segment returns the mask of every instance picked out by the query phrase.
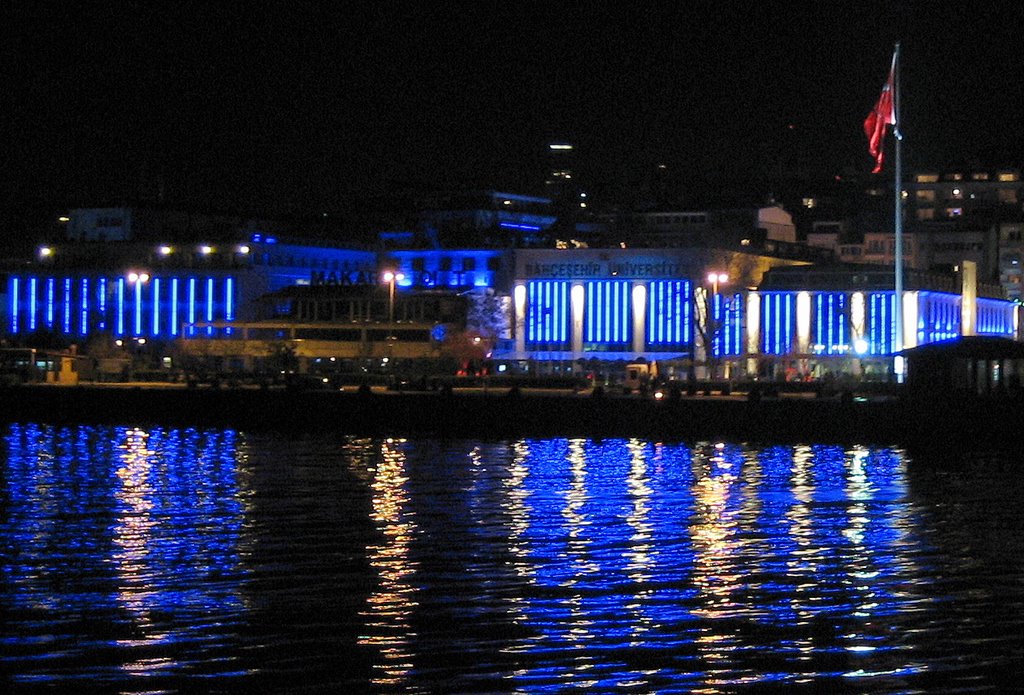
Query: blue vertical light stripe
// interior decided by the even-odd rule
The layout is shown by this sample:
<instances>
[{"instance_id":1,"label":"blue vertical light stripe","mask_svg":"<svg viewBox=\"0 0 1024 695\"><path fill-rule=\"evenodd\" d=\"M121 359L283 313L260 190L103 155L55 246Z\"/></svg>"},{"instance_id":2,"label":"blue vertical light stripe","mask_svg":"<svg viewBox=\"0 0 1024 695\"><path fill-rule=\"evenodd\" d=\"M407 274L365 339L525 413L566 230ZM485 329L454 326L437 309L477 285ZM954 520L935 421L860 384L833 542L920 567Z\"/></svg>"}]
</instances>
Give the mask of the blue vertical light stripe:
<instances>
[{"instance_id":1,"label":"blue vertical light stripe","mask_svg":"<svg viewBox=\"0 0 1024 695\"><path fill-rule=\"evenodd\" d=\"M603 308L601 326L602 342L609 342L615 329L615 320L616 314L614 304L614 299L613 286L608 282L602 282L602 300Z\"/></svg>"},{"instance_id":2,"label":"blue vertical light stripe","mask_svg":"<svg viewBox=\"0 0 1024 695\"><path fill-rule=\"evenodd\" d=\"M171 279L171 294L170 298L171 306L171 322L170 329L171 335L178 336L179 328L179 280L176 276Z\"/></svg>"},{"instance_id":3,"label":"blue vertical light stripe","mask_svg":"<svg viewBox=\"0 0 1024 695\"><path fill-rule=\"evenodd\" d=\"M55 319L55 278L47 278L46 318L47 329L48 328L52 329Z\"/></svg>"},{"instance_id":4,"label":"blue vertical light stripe","mask_svg":"<svg viewBox=\"0 0 1024 695\"><path fill-rule=\"evenodd\" d=\"M37 327L37 311L38 313L37 291L38 279L34 276L29 279L29 330L34 332ZM15 296L18 294L15 291Z\"/></svg>"},{"instance_id":5,"label":"blue vertical light stripe","mask_svg":"<svg viewBox=\"0 0 1024 695\"><path fill-rule=\"evenodd\" d=\"M161 296L160 289L161 281L158 277L153 279L152 315L152 335L157 337L160 333L160 306Z\"/></svg>"},{"instance_id":6,"label":"blue vertical light stripe","mask_svg":"<svg viewBox=\"0 0 1024 695\"><path fill-rule=\"evenodd\" d=\"M80 333L85 336L89 331L88 311L89 313L89 282L88 278L81 278L81 294L80 298L81 306L81 316Z\"/></svg>"},{"instance_id":7,"label":"blue vertical light stripe","mask_svg":"<svg viewBox=\"0 0 1024 695\"><path fill-rule=\"evenodd\" d=\"M107 279L101 276L98 281L97 302L98 306L99 318L98 326L100 330L106 330L107 326L106 316L107 306L107 299L106 295L107 289Z\"/></svg>"},{"instance_id":8,"label":"blue vertical light stripe","mask_svg":"<svg viewBox=\"0 0 1024 695\"><path fill-rule=\"evenodd\" d=\"M214 287L214 278L208 278L206 286L206 297L207 301L206 312L206 320L211 323L214 319L214 304L215 300ZM213 327L211 326L207 328L207 334L212 335L213 331Z\"/></svg>"},{"instance_id":9,"label":"blue vertical light stripe","mask_svg":"<svg viewBox=\"0 0 1024 695\"><path fill-rule=\"evenodd\" d=\"M571 317L569 303L570 299L569 294L569 282L559 283L560 291L560 303L561 308L560 317L560 337L559 339L562 343L568 339L568 324Z\"/></svg>"},{"instance_id":10,"label":"blue vertical light stripe","mask_svg":"<svg viewBox=\"0 0 1024 695\"><path fill-rule=\"evenodd\" d=\"M535 283L529 282L526 287L526 300L524 309L526 329L526 343L533 343L536 339L535 322L536 316L535 287Z\"/></svg>"},{"instance_id":11,"label":"blue vertical light stripe","mask_svg":"<svg viewBox=\"0 0 1024 695\"><path fill-rule=\"evenodd\" d=\"M553 327L555 323L555 313L558 309L554 305L555 298L553 285L549 282L545 282L543 286L544 294L543 303L545 307L543 334L543 340L547 343L554 340Z\"/></svg>"},{"instance_id":12,"label":"blue vertical light stripe","mask_svg":"<svg viewBox=\"0 0 1024 695\"><path fill-rule=\"evenodd\" d=\"M142 283L139 279L134 282L133 294L134 314L133 335L138 336L142 334L142 327L143 323L142 318L143 313L142 296Z\"/></svg>"},{"instance_id":13,"label":"blue vertical light stripe","mask_svg":"<svg viewBox=\"0 0 1024 695\"><path fill-rule=\"evenodd\" d=\"M543 307L541 335L543 343L552 341L551 328L553 322L552 289L550 282L543 282L541 285L542 296L541 303Z\"/></svg>"},{"instance_id":14,"label":"blue vertical light stripe","mask_svg":"<svg viewBox=\"0 0 1024 695\"><path fill-rule=\"evenodd\" d=\"M539 318L539 340L543 343L549 342L551 338L550 334L551 314L552 310L550 293L551 289L549 282L541 282L538 287L539 293L539 307L541 312Z\"/></svg>"},{"instance_id":15,"label":"blue vertical light stripe","mask_svg":"<svg viewBox=\"0 0 1024 695\"><path fill-rule=\"evenodd\" d=\"M834 293L828 293L826 297L826 306L825 308L826 314L824 318L826 322L825 333L826 354L834 354L836 346L835 339L835 298Z\"/></svg>"},{"instance_id":16,"label":"blue vertical light stripe","mask_svg":"<svg viewBox=\"0 0 1024 695\"><path fill-rule=\"evenodd\" d=\"M12 334L17 334L19 331L19 300L20 278L16 276L11 279L10 289L11 293L10 299L11 317L10 329Z\"/></svg>"},{"instance_id":17,"label":"blue vertical light stripe","mask_svg":"<svg viewBox=\"0 0 1024 695\"><path fill-rule=\"evenodd\" d=\"M647 344L656 345L664 342L665 322L670 319L664 299L667 284L663 281L655 281L648 284L647 331Z\"/></svg>"},{"instance_id":18,"label":"blue vertical light stripe","mask_svg":"<svg viewBox=\"0 0 1024 695\"><path fill-rule=\"evenodd\" d=\"M608 334L611 315L609 284L606 281L599 283L599 304L601 308L598 324L598 331L597 340L602 343L608 341Z\"/></svg>"},{"instance_id":19,"label":"blue vertical light stripe","mask_svg":"<svg viewBox=\"0 0 1024 695\"><path fill-rule=\"evenodd\" d=\"M630 333L631 323L630 318L632 314L632 307L631 284L627 282L619 282L619 290L621 310L620 313L621 320L620 325L620 333L618 342L622 343L626 343L630 342Z\"/></svg>"},{"instance_id":20,"label":"blue vertical light stripe","mask_svg":"<svg viewBox=\"0 0 1024 695\"><path fill-rule=\"evenodd\" d=\"M587 290L587 296L588 314L587 318L588 328L585 338L586 341L595 341L599 333L600 329L599 325L600 321L599 306L601 305L600 294L600 283L596 281L588 283Z\"/></svg>"},{"instance_id":21,"label":"blue vertical light stripe","mask_svg":"<svg viewBox=\"0 0 1024 695\"><path fill-rule=\"evenodd\" d=\"M775 349L774 354L781 354L781 333L782 327L781 318L782 314L781 307L782 294L776 294L774 298L775 300Z\"/></svg>"},{"instance_id":22,"label":"blue vertical light stripe","mask_svg":"<svg viewBox=\"0 0 1024 695\"><path fill-rule=\"evenodd\" d=\"M189 326L189 336L196 334L193 325L195 323L196 309L196 278L191 276L188 280L188 309L187 313Z\"/></svg>"},{"instance_id":23,"label":"blue vertical light stripe","mask_svg":"<svg viewBox=\"0 0 1024 695\"><path fill-rule=\"evenodd\" d=\"M532 343L537 342L537 312L538 308L537 295L537 283L530 283L526 288L526 304L525 308L526 314L526 340Z\"/></svg>"},{"instance_id":24,"label":"blue vertical light stripe","mask_svg":"<svg viewBox=\"0 0 1024 695\"><path fill-rule=\"evenodd\" d=\"M678 297L673 293L676 289L674 281L662 281L658 283L659 289L659 313L654 320L658 327L658 343L665 343L678 342L678 323L680 319L677 312Z\"/></svg>"},{"instance_id":25,"label":"blue vertical light stripe","mask_svg":"<svg viewBox=\"0 0 1024 695\"><path fill-rule=\"evenodd\" d=\"M225 280L225 317L226 321L234 321L235 317L234 284L234 278L228 276ZM230 335L234 330L228 327L225 332Z\"/></svg>"},{"instance_id":26,"label":"blue vertical light stripe","mask_svg":"<svg viewBox=\"0 0 1024 695\"><path fill-rule=\"evenodd\" d=\"M117 328L116 332L119 336L125 334L124 315L124 292L125 278L118 278L116 284L116 307L115 307L117 318Z\"/></svg>"},{"instance_id":27,"label":"blue vertical light stripe","mask_svg":"<svg viewBox=\"0 0 1024 695\"><path fill-rule=\"evenodd\" d=\"M63 286L63 302L62 327L64 334L71 333L72 304L71 297L72 291L72 279L65 276Z\"/></svg>"},{"instance_id":28,"label":"blue vertical light stripe","mask_svg":"<svg viewBox=\"0 0 1024 695\"><path fill-rule=\"evenodd\" d=\"M683 318L681 323L684 332L683 341L686 344L690 344L693 339L693 309L691 305L690 298L693 289L690 281L685 281L681 283L682 291L680 298L681 305L683 312Z\"/></svg>"}]
</instances>

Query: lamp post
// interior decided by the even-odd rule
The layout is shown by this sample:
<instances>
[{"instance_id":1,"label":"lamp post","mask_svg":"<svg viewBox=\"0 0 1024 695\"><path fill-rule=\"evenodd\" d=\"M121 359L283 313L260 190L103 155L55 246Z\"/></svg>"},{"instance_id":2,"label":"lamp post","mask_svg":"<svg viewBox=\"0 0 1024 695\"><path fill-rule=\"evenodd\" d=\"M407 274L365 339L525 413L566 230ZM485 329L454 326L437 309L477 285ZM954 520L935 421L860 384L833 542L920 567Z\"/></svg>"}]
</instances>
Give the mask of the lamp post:
<instances>
[{"instance_id":1,"label":"lamp post","mask_svg":"<svg viewBox=\"0 0 1024 695\"><path fill-rule=\"evenodd\" d=\"M388 311L388 317L389 323L394 323L394 308L395 288L396 282L400 281L404 278L404 274L389 270L383 273L382 277L384 281L388 283L389 294Z\"/></svg>"},{"instance_id":2,"label":"lamp post","mask_svg":"<svg viewBox=\"0 0 1024 695\"><path fill-rule=\"evenodd\" d=\"M718 336L720 325L717 315L716 308L719 285L728 282L728 274L711 271L706 278L711 287L711 293L710 297L705 296L704 319L705 324L704 335L705 360L709 366L710 378L716 378L716 367L715 342Z\"/></svg>"},{"instance_id":3,"label":"lamp post","mask_svg":"<svg viewBox=\"0 0 1024 695\"><path fill-rule=\"evenodd\" d=\"M712 296L717 296L719 283L725 284L728 280L728 275L725 273L710 272L707 279L712 286Z\"/></svg>"}]
</instances>

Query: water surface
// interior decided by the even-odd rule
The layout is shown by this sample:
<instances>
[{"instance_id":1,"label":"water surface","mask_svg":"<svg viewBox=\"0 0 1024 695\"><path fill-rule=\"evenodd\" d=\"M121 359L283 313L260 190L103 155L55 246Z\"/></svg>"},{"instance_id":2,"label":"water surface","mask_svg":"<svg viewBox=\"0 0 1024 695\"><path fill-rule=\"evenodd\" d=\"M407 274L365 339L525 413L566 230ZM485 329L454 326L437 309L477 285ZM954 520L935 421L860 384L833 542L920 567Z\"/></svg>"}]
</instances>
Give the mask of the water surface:
<instances>
[{"instance_id":1,"label":"water surface","mask_svg":"<svg viewBox=\"0 0 1024 695\"><path fill-rule=\"evenodd\" d=\"M901 450L820 445L757 447L725 442L662 443L642 440L543 439L506 442L362 439L331 435L294 437L233 431L17 424L2 431L0 511L2 674L14 692L82 687L127 692L525 692L580 687L601 691L728 693L778 688L810 692L1003 692L1018 687L1024 661L1024 556L1019 462L979 455L958 461L916 458Z\"/></svg>"}]
</instances>

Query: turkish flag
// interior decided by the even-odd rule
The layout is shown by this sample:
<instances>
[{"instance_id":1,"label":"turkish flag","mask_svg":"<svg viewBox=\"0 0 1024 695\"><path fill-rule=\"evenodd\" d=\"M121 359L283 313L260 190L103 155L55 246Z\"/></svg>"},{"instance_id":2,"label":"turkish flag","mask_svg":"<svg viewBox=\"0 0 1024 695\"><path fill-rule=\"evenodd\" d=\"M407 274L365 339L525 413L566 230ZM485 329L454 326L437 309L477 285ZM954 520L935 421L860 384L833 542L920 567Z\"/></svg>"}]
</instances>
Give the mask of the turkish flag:
<instances>
[{"instance_id":1,"label":"turkish flag","mask_svg":"<svg viewBox=\"0 0 1024 695\"><path fill-rule=\"evenodd\" d=\"M872 173L879 173L882 167L883 157L883 144L887 125L896 125L896 119L894 99L895 87L895 57L886 83L883 86L880 96L872 111L868 115L864 122L864 131L868 138L868 146L869 152L877 161Z\"/></svg>"}]
</instances>

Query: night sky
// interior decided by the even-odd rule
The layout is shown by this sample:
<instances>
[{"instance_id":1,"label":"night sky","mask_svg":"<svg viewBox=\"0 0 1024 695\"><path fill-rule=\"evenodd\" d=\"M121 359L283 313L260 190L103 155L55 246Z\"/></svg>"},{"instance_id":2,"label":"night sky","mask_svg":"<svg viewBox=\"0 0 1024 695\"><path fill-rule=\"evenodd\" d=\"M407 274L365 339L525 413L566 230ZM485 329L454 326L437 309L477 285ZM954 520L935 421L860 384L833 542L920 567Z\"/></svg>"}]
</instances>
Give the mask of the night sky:
<instances>
[{"instance_id":1,"label":"night sky","mask_svg":"<svg viewBox=\"0 0 1024 695\"><path fill-rule=\"evenodd\" d=\"M598 203L639 182L660 163L683 181L758 180L787 171L866 173L872 168L860 124L880 92L896 40L902 41L904 151L908 168L977 161L986 166L1024 165L1024 9L996 2L724 2L623 3L609 11L601 3L507 2L449 3L211 3L203 2L45 3L7 2L2 10L3 110L3 200L6 220L20 219L22 210L155 197L192 206L283 214L342 209L352 197L406 188L493 188L529 194L542 179L545 142L564 138L578 145L578 173Z\"/></svg>"}]
</instances>

